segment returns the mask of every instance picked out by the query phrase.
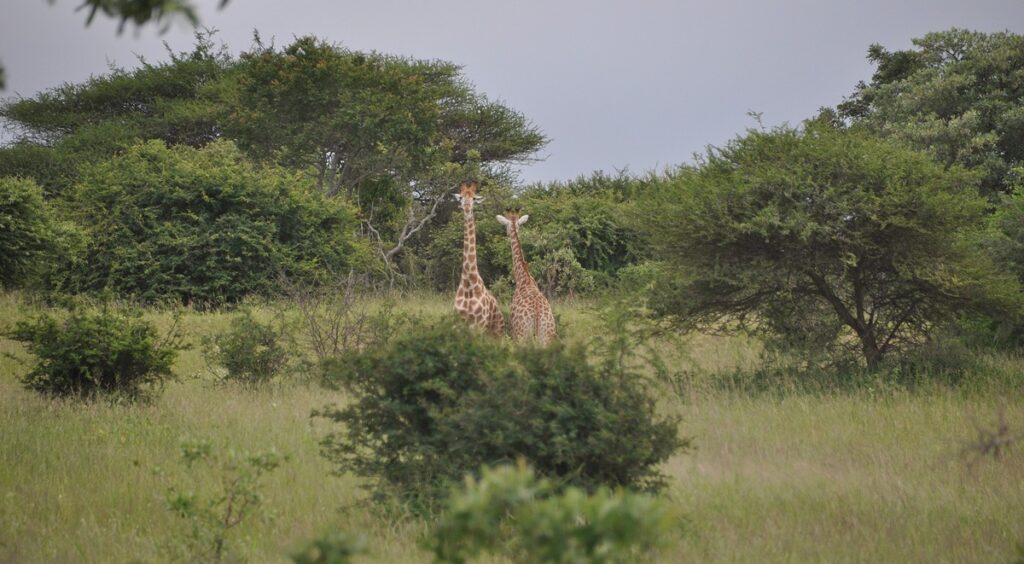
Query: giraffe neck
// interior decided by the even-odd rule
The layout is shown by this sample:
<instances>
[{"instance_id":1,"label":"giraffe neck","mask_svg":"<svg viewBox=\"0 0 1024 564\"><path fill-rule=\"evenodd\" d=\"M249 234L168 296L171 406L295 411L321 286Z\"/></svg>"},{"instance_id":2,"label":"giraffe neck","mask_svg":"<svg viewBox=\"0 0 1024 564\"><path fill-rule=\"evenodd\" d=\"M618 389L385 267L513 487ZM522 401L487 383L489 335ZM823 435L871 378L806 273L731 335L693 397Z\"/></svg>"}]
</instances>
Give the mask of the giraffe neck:
<instances>
[{"instance_id":1,"label":"giraffe neck","mask_svg":"<svg viewBox=\"0 0 1024 564\"><path fill-rule=\"evenodd\" d=\"M529 271L522 249L518 234L518 228L513 224L510 234L511 247L513 258L513 272L517 288L536 284L532 276Z\"/></svg>"},{"instance_id":2,"label":"giraffe neck","mask_svg":"<svg viewBox=\"0 0 1024 564\"><path fill-rule=\"evenodd\" d=\"M463 267L461 276L460 285L469 287L477 283L483 286L478 271L476 253L476 238L475 221L472 200L463 205L463 209L465 218L464 235Z\"/></svg>"}]
</instances>

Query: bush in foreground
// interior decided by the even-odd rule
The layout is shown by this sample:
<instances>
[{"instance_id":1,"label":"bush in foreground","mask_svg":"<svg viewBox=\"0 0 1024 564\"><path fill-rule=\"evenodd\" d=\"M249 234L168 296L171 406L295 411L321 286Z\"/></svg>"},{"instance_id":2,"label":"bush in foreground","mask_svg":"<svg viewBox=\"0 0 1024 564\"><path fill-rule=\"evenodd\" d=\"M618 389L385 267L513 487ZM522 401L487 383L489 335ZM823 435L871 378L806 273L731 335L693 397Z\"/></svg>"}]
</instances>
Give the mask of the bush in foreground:
<instances>
[{"instance_id":1,"label":"bush in foreground","mask_svg":"<svg viewBox=\"0 0 1024 564\"><path fill-rule=\"evenodd\" d=\"M675 518L665 503L653 497L620 490L613 492L601 487L592 496L577 488L569 488L558 494L550 481L537 479L532 471L521 464L517 467L483 468L480 481L468 477L464 489L452 493L447 510L424 543L435 555L436 561L461 563L483 552L508 554L514 561L566 563L632 562L650 559L655 551L665 544L665 539L675 525Z\"/></svg>"},{"instance_id":2,"label":"bush in foreground","mask_svg":"<svg viewBox=\"0 0 1024 564\"><path fill-rule=\"evenodd\" d=\"M175 327L162 339L153 324L141 319L137 312L104 308L97 311L81 308L74 308L66 319L61 320L45 313L32 320L19 322L6 334L11 339L22 342L37 359L35 366L22 379L27 388L54 396L92 398L100 395L113 396L133 400L145 396L172 376L171 368L178 351L184 348L181 334Z\"/></svg>"},{"instance_id":3,"label":"bush in foreground","mask_svg":"<svg viewBox=\"0 0 1024 564\"><path fill-rule=\"evenodd\" d=\"M376 480L378 496L394 495L418 509L431 508L453 483L484 465L524 458L538 473L566 486L577 486L592 491L601 486L658 489L664 481L656 466L689 443L678 437L675 420L656 417L653 399L638 375L612 362L589 363L583 348L512 348L476 334L461 324L448 322L416 329L380 348L366 351L325 365L327 382L344 388L353 398L345 407L328 407L315 413L343 425L323 440L324 454L338 465L338 469Z\"/></svg>"}]
</instances>

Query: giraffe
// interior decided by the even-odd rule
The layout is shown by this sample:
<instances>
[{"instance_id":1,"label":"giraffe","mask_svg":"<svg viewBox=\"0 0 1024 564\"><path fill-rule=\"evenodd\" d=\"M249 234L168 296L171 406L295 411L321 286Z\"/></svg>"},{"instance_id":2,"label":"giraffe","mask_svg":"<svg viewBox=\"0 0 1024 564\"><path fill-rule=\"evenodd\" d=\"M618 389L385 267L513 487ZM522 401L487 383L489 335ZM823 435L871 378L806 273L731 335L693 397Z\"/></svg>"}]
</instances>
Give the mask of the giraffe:
<instances>
[{"instance_id":1,"label":"giraffe","mask_svg":"<svg viewBox=\"0 0 1024 564\"><path fill-rule=\"evenodd\" d=\"M515 281L515 289L510 314L511 336L516 339L527 337L535 338L539 344L543 346L551 343L557 339L555 321L550 304L539 288L529 271L519 239L518 228L528 220L529 215L520 215L519 210L506 210L505 214L497 216L498 221L505 226L510 240L513 258L513 270Z\"/></svg>"},{"instance_id":2,"label":"giraffe","mask_svg":"<svg viewBox=\"0 0 1024 564\"><path fill-rule=\"evenodd\" d=\"M471 326L481 328L495 335L503 335L505 322L496 298L487 290L477 268L475 219L473 209L478 183L474 182L463 182L460 186L460 197L465 218L462 272L454 303L456 310Z\"/></svg>"}]
</instances>

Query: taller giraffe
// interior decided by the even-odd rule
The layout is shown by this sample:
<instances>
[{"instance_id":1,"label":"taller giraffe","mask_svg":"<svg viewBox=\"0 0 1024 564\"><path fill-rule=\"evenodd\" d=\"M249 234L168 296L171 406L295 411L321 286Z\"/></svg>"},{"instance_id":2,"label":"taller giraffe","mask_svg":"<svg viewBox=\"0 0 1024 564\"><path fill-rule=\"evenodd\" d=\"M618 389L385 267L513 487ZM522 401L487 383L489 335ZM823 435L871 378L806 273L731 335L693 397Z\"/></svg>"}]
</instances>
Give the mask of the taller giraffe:
<instances>
[{"instance_id":1,"label":"taller giraffe","mask_svg":"<svg viewBox=\"0 0 1024 564\"><path fill-rule=\"evenodd\" d=\"M510 314L511 334L513 338L520 339L526 337L535 338L541 346L551 343L557 339L555 322L550 303L540 290L528 268L519 239L518 228L528 220L529 215L520 215L518 210L507 210L505 214L497 216L498 221L505 226L510 240L513 258L513 272L515 280L515 289Z\"/></svg>"},{"instance_id":2,"label":"taller giraffe","mask_svg":"<svg viewBox=\"0 0 1024 564\"><path fill-rule=\"evenodd\" d=\"M504 318L496 299L486 288L477 268L475 219L473 208L478 184L474 182L463 182L460 186L460 197L464 215L464 240L462 272L454 303L456 311L472 326L480 328L499 336L504 334Z\"/></svg>"}]
</instances>

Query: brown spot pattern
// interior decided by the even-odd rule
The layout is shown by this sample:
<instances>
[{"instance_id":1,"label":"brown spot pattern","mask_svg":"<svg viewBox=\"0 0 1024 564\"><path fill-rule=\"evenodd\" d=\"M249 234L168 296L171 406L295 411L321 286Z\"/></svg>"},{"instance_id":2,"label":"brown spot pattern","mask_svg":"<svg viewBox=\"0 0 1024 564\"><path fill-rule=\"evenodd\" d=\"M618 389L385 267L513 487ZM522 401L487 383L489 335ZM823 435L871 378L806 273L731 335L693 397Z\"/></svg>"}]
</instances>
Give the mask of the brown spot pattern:
<instances>
[{"instance_id":1,"label":"brown spot pattern","mask_svg":"<svg viewBox=\"0 0 1024 564\"><path fill-rule=\"evenodd\" d=\"M497 301L487 289L477 269L475 220L473 210L473 201L477 188L477 182L461 183L460 192L465 221L462 272L454 303L455 309L471 326L482 329L494 335L503 335L505 331L505 321Z\"/></svg>"}]
</instances>

